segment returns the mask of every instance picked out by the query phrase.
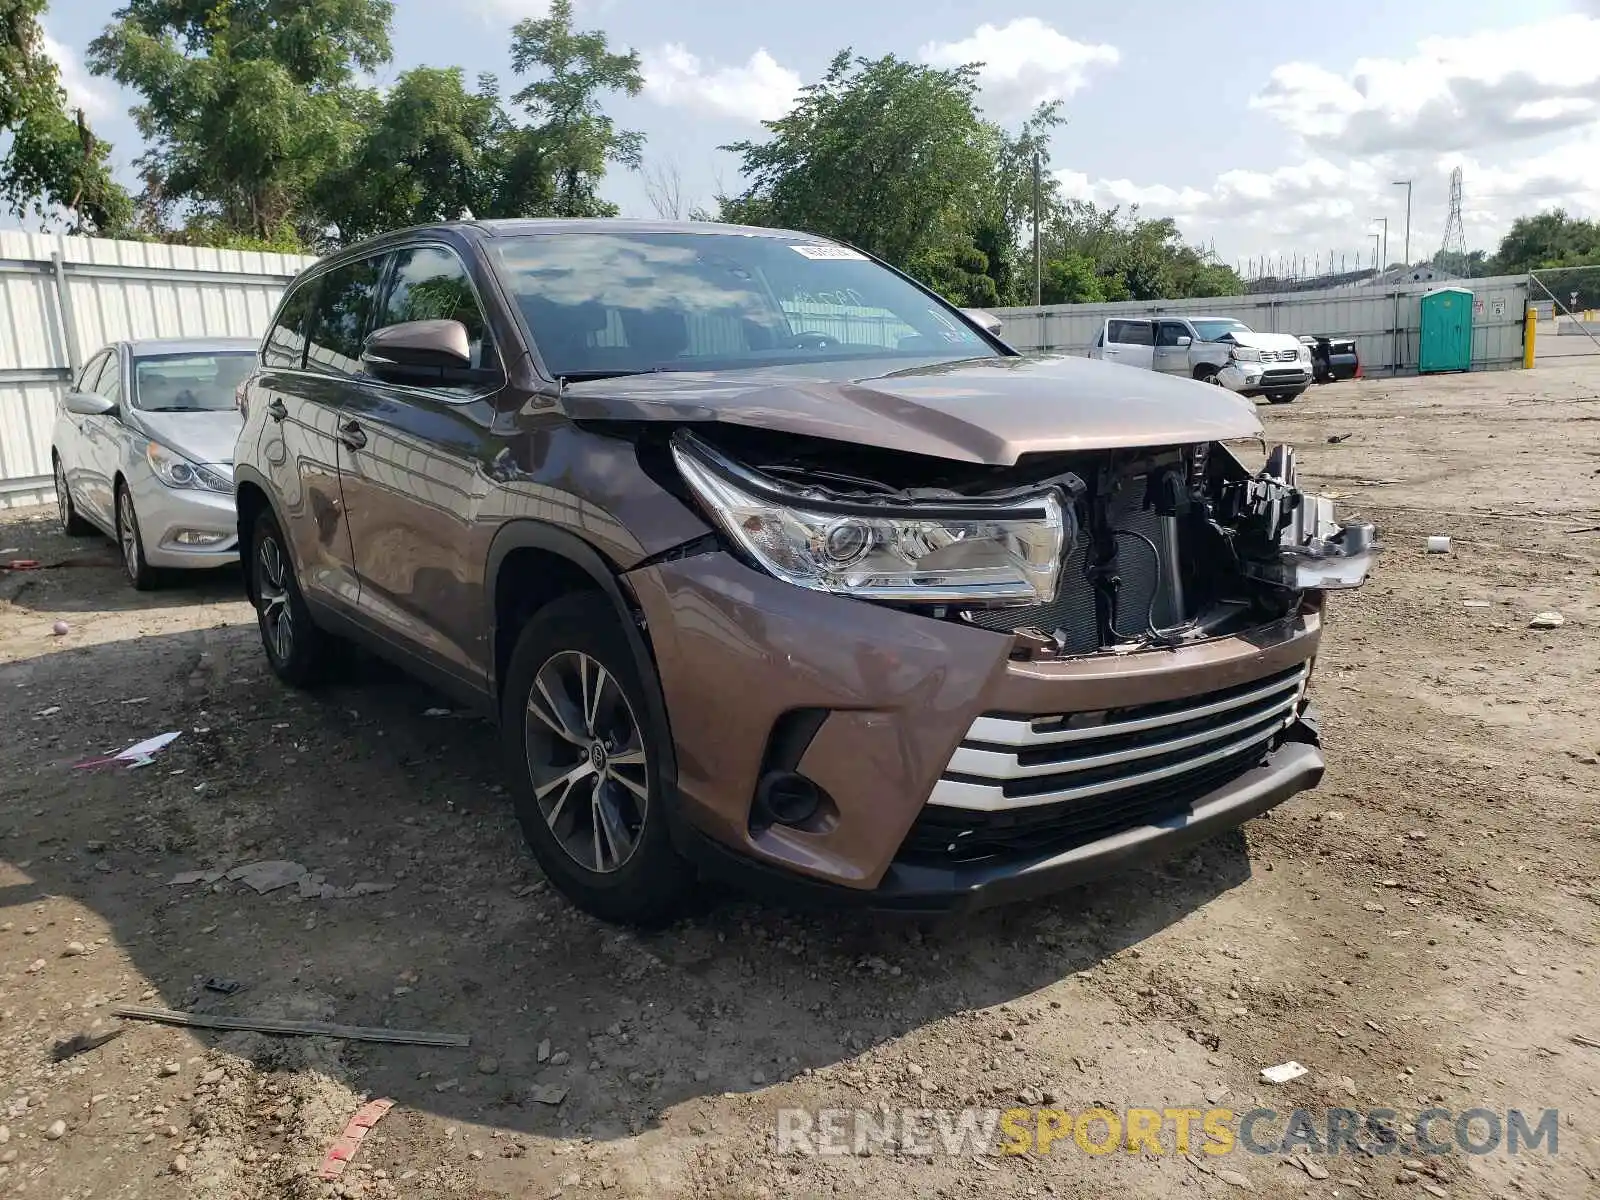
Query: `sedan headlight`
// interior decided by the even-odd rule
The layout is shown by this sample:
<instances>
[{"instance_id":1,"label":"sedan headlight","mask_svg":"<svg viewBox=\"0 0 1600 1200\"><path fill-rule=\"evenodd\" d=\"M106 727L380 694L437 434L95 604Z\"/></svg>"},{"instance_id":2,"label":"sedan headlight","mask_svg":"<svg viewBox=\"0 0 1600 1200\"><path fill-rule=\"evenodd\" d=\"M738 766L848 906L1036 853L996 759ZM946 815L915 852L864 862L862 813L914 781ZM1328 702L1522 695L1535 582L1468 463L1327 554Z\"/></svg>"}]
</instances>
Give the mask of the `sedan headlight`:
<instances>
[{"instance_id":1,"label":"sedan headlight","mask_svg":"<svg viewBox=\"0 0 1600 1200\"><path fill-rule=\"evenodd\" d=\"M233 481L215 468L195 464L159 442L151 441L146 446L146 459L152 471L163 484L174 489L189 489L228 493L233 491Z\"/></svg>"},{"instance_id":2,"label":"sedan headlight","mask_svg":"<svg viewBox=\"0 0 1600 1200\"><path fill-rule=\"evenodd\" d=\"M1054 600L1060 561L1076 532L1074 515L1055 486L1001 498L859 501L791 489L743 469L691 437L681 437L672 444L675 463L701 504L732 540L762 568L781 580L809 589L871 600L914 603L1039 604Z\"/></svg>"},{"instance_id":3,"label":"sedan headlight","mask_svg":"<svg viewBox=\"0 0 1600 1200\"><path fill-rule=\"evenodd\" d=\"M1230 352L1229 356L1233 361L1258 363L1262 361L1262 356L1259 349L1251 347L1235 347Z\"/></svg>"}]
</instances>

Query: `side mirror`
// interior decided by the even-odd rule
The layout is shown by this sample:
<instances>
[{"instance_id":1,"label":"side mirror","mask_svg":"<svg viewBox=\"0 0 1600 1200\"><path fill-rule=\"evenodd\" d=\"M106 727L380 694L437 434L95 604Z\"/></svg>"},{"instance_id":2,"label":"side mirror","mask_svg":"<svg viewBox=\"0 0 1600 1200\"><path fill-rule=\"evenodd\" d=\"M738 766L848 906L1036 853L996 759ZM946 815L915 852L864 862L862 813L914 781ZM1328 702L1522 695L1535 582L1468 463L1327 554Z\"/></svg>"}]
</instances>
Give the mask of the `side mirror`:
<instances>
[{"instance_id":1,"label":"side mirror","mask_svg":"<svg viewBox=\"0 0 1600 1200\"><path fill-rule=\"evenodd\" d=\"M82 416L100 416L114 413L117 406L112 401L97 393L91 392L69 391L64 397L64 406L69 413Z\"/></svg>"},{"instance_id":2,"label":"side mirror","mask_svg":"<svg viewBox=\"0 0 1600 1200\"><path fill-rule=\"evenodd\" d=\"M415 386L455 386L498 381L498 372L473 368L469 336L464 325L456 320L436 319L400 323L376 330L365 341L361 359L364 370L378 380Z\"/></svg>"},{"instance_id":3,"label":"side mirror","mask_svg":"<svg viewBox=\"0 0 1600 1200\"><path fill-rule=\"evenodd\" d=\"M1193 343L1193 338L1187 335L1180 335L1174 343L1177 348L1189 348Z\"/></svg>"},{"instance_id":4,"label":"side mirror","mask_svg":"<svg viewBox=\"0 0 1600 1200\"><path fill-rule=\"evenodd\" d=\"M993 336L999 336L1003 323L997 316L983 309L971 308L964 308L960 310L967 319L980 327Z\"/></svg>"}]
</instances>

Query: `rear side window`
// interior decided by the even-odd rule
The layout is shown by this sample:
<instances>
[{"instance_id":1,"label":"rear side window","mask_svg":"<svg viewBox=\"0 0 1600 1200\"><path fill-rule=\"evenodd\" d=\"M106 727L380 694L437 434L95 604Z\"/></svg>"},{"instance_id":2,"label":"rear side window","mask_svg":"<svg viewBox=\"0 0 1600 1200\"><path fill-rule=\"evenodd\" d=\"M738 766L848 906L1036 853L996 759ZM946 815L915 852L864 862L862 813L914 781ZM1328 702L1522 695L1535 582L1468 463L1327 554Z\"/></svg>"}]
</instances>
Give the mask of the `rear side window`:
<instances>
[{"instance_id":1,"label":"rear side window","mask_svg":"<svg viewBox=\"0 0 1600 1200\"><path fill-rule=\"evenodd\" d=\"M485 317L474 291L465 265L451 249L438 246L418 246L397 251L386 298L372 329L413 321L442 319L459 321L467 330L475 368L495 368L498 363Z\"/></svg>"},{"instance_id":2,"label":"rear side window","mask_svg":"<svg viewBox=\"0 0 1600 1200\"><path fill-rule=\"evenodd\" d=\"M1147 321L1113 320L1109 322L1108 341L1118 344L1146 346L1153 345L1153 333L1152 324Z\"/></svg>"},{"instance_id":3,"label":"rear side window","mask_svg":"<svg viewBox=\"0 0 1600 1200\"><path fill-rule=\"evenodd\" d=\"M304 364L306 343L305 330L309 310L317 289L315 279L294 287L281 305L267 336L262 355L263 364L270 368L300 369Z\"/></svg>"},{"instance_id":4,"label":"rear side window","mask_svg":"<svg viewBox=\"0 0 1600 1200\"><path fill-rule=\"evenodd\" d=\"M383 259L375 257L338 266L319 277L308 325L306 365L308 369L336 375L354 376L360 373L361 342L370 326Z\"/></svg>"}]
</instances>

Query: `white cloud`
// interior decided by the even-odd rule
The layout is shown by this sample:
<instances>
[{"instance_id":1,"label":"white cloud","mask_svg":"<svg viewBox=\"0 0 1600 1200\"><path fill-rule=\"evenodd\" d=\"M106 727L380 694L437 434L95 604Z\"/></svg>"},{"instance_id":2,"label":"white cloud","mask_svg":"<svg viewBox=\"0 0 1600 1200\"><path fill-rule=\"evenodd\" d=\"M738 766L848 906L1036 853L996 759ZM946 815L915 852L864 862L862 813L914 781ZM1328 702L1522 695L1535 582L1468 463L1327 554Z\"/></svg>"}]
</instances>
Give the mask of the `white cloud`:
<instances>
[{"instance_id":1,"label":"white cloud","mask_svg":"<svg viewBox=\"0 0 1600 1200\"><path fill-rule=\"evenodd\" d=\"M643 55L644 95L667 107L682 107L750 122L776 119L790 111L802 84L798 73L778 63L764 47L754 52L743 66L721 66L705 63L681 44L671 43Z\"/></svg>"},{"instance_id":2,"label":"white cloud","mask_svg":"<svg viewBox=\"0 0 1600 1200\"><path fill-rule=\"evenodd\" d=\"M112 93L102 82L89 75L76 53L44 32L43 47L46 54L57 63L61 87L66 92L69 107L81 107L90 123L111 116L116 106Z\"/></svg>"},{"instance_id":3,"label":"white cloud","mask_svg":"<svg viewBox=\"0 0 1600 1200\"><path fill-rule=\"evenodd\" d=\"M526 18L542 18L548 15L550 8L550 0L467 0L468 6L478 11L486 18L506 19L513 22Z\"/></svg>"},{"instance_id":4,"label":"white cloud","mask_svg":"<svg viewBox=\"0 0 1600 1200\"><path fill-rule=\"evenodd\" d=\"M1086 86L1091 70L1115 65L1121 56L1114 46L1084 43L1062 34L1036 17L1014 19L1002 27L984 23L969 37L953 42L924 44L919 53L920 60L931 65L948 68L975 62L982 63L980 78L985 106L995 116L1012 117L1024 114L1039 103L1066 98Z\"/></svg>"},{"instance_id":5,"label":"white cloud","mask_svg":"<svg viewBox=\"0 0 1600 1200\"><path fill-rule=\"evenodd\" d=\"M1600 95L1600 20L1573 14L1513 28L1422 40L1411 58L1362 58L1344 75L1301 61L1279 66L1251 105L1268 113L1306 141L1353 155L1414 151L1443 152L1525 140L1586 125L1593 120Z\"/></svg>"}]
</instances>

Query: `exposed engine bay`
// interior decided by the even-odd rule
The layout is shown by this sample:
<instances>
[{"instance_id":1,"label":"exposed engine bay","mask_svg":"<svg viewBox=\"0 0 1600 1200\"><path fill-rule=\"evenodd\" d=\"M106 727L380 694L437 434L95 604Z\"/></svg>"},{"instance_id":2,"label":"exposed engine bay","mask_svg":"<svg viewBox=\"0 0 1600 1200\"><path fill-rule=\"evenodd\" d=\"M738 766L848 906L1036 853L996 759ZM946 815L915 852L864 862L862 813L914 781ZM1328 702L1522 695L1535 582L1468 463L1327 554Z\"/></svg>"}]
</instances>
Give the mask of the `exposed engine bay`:
<instances>
[{"instance_id":1,"label":"exposed engine bay","mask_svg":"<svg viewBox=\"0 0 1600 1200\"><path fill-rule=\"evenodd\" d=\"M1371 570L1377 549L1371 524L1339 524L1331 500L1299 489L1293 450L1276 446L1254 473L1222 442L1119 451L1026 455L1007 467L949 461L809 437L725 426L674 432L670 450L689 489L763 566L802 585L852 594L1019 636L1019 653L1042 658L1178 646L1270 624L1298 612L1305 592L1359 587ZM875 573L870 553L880 543L910 556L893 578ZM962 596L944 603L937 563L964 581ZM793 561L801 551L814 551L821 568Z\"/></svg>"}]
</instances>

